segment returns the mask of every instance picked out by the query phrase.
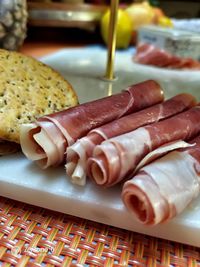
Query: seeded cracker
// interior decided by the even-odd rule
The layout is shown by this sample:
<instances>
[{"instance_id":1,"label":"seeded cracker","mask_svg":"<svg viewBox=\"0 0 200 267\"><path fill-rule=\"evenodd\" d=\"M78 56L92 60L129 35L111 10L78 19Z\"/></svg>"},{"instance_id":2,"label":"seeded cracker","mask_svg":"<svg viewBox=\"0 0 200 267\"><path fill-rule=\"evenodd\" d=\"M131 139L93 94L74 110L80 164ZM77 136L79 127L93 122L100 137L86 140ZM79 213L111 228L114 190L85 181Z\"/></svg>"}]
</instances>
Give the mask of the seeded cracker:
<instances>
[{"instance_id":1,"label":"seeded cracker","mask_svg":"<svg viewBox=\"0 0 200 267\"><path fill-rule=\"evenodd\" d=\"M21 124L33 122L37 118L46 114L49 114L78 104L77 96L72 87L61 75L46 65L32 58L17 52L11 52L6 50L0 49L0 141L5 140L18 143L20 142L19 137L19 129Z\"/></svg>"}]
</instances>

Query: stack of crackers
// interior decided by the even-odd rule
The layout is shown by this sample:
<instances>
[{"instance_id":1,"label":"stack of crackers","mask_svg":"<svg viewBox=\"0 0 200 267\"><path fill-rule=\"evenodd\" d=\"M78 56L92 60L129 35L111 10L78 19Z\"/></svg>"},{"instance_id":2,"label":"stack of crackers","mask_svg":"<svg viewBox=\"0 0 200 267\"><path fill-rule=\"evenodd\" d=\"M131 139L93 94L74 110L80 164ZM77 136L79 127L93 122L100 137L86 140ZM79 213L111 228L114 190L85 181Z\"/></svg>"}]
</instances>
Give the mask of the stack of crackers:
<instances>
[{"instance_id":1,"label":"stack of crackers","mask_svg":"<svg viewBox=\"0 0 200 267\"><path fill-rule=\"evenodd\" d=\"M20 136L19 138L20 125L24 123L29 123L44 115L50 114L76 105L78 104L78 99L74 90L67 80L66 80L57 72L50 67L33 58L29 57L17 52L13 52L1 49L0 50L0 127L0 154L12 153L20 148Z\"/></svg>"}]
</instances>

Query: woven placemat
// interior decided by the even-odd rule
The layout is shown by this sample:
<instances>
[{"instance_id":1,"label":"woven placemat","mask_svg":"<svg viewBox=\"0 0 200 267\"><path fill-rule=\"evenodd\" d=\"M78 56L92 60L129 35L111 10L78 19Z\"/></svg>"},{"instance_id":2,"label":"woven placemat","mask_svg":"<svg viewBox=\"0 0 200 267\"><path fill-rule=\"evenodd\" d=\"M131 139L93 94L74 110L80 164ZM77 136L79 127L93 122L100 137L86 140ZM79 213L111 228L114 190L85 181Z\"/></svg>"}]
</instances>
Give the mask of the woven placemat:
<instances>
[{"instance_id":1,"label":"woven placemat","mask_svg":"<svg viewBox=\"0 0 200 267\"><path fill-rule=\"evenodd\" d=\"M192 267L200 267L200 248L189 246L152 237L93 222L83 219L71 216L26 204L5 198L0 197L0 266L28 266L32 267L45 266L92 266L90 267L113 266L117 267L126 266L154 266L163 267L167 266Z\"/></svg>"}]
</instances>

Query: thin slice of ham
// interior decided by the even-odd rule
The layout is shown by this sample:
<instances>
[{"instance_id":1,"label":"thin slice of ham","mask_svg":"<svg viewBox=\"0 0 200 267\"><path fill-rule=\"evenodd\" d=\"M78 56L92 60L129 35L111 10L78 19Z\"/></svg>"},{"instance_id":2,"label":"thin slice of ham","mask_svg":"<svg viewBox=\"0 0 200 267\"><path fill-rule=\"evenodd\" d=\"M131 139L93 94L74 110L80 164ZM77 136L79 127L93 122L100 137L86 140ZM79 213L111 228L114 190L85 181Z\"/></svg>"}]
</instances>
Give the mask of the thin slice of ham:
<instances>
[{"instance_id":1,"label":"thin slice of ham","mask_svg":"<svg viewBox=\"0 0 200 267\"><path fill-rule=\"evenodd\" d=\"M125 205L135 217L142 223L148 225L154 225L165 222L169 220L178 214L180 214L191 202L194 199L200 194L200 136L189 142L193 145L186 148L173 151L144 167L130 180L124 183L122 194L122 198Z\"/></svg>"},{"instance_id":2,"label":"thin slice of ham","mask_svg":"<svg viewBox=\"0 0 200 267\"><path fill-rule=\"evenodd\" d=\"M150 65L163 68L181 69L185 69L200 70L200 62L191 58L182 58L178 56L173 55L169 53L164 50L157 47L151 44L145 43L141 43L143 44L139 44L137 48L136 53L133 58L134 61L138 63L146 65Z\"/></svg>"},{"instance_id":3,"label":"thin slice of ham","mask_svg":"<svg viewBox=\"0 0 200 267\"><path fill-rule=\"evenodd\" d=\"M91 130L86 136L82 138L77 140L73 145L67 148L67 162L65 166L67 174L71 179L72 183L80 185L85 185L87 173L86 167L88 158L91 157L95 146L110 138L126 133L145 125L162 120L169 117L179 113L190 108L196 104L196 100L192 95L188 94L180 94L164 102L131 114L118 119L113 121L98 128Z\"/></svg>"},{"instance_id":4,"label":"thin slice of ham","mask_svg":"<svg viewBox=\"0 0 200 267\"><path fill-rule=\"evenodd\" d=\"M119 182L132 176L139 162L149 153L160 146L172 141L181 140L188 140L196 135L200 132L200 104L186 111L165 120L141 127L133 131L110 139L105 141L101 144L96 146L93 153L93 156L89 158L87 164L88 174L97 184L109 187Z\"/></svg>"},{"instance_id":5,"label":"thin slice of ham","mask_svg":"<svg viewBox=\"0 0 200 267\"><path fill-rule=\"evenodd\" d=\"M87 134L90 130L128 114L163 101L163 93L159 84L153 80L149 80L144 82L131 86L124 90L120 93L93 101L46 116L40 118L33 123L29 124L25 124L21 126L20 141L23 153L30 159L37 162L42 168L46 168L50 166L56 166L64 162L66 148L74 143L77 139L82 137Z\"/></svg>"}]
</instances>

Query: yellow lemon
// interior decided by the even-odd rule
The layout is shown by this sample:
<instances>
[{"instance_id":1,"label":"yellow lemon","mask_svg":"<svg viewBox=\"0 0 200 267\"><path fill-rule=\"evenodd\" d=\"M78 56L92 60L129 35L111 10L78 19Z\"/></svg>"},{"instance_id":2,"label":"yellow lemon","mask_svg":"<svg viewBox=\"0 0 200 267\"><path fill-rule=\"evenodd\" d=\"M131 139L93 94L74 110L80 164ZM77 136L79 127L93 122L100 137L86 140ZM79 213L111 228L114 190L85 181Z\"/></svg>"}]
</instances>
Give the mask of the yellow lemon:
<instances>
[{"instance_id":1,"label":"yellow lemon","mask_svg":"<svg viewBox=\"0 0 200 267\"><path fill-rule=\"evenodd\" d=\"M169 17L165 16L160 16L162 17L158 18L158 25L164 27L168 27L172 28L173 27L173 23L171 19Z\"/></svg>"},{"instance_id":2,"label":"yellow lemon","mask_svg":"<svg viewBox=\"0 0 200 267\"><path fill-rule=\"evenodd\" d=\"M124 49L128 47L130 43L132 36L133 29L132 22L132 21L129 15L125 10L121 9L119 9L118 12L117 26L116 41L116 47ZM101 34L103 39L106 44L108 43L109 28L110 14L110 9L103 14L103 15L100 22L100 26Z\"/></svg>"}]
</instances>

